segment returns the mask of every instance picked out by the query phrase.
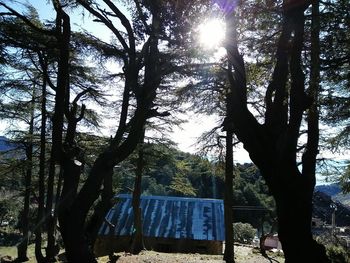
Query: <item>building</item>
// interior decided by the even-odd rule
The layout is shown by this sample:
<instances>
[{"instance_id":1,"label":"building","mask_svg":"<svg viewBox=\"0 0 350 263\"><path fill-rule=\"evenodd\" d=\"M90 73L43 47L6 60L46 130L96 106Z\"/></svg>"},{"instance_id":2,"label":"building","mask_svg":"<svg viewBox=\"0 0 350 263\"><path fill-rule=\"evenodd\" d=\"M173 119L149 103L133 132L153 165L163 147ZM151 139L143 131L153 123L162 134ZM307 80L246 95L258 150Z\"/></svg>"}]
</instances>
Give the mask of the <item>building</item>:
<instances>
[{"instance_id":1,"label":"building","mask_svg":"<svg viewBox=\"0 0 350 263\"><path fill-rule=\"evenodd\" d=\"M224 216L224 211L223 200L178 197L158 196L142 196L140 205L142 213L144 244L146 249L164 252L185 252L214 254L221 254L225 237ZM122 194L117 196L116 203L107 214L105 222L101 226L94 250L97 256L102 256L114 252L129 251L132 239L133 227L133 218L132 199L131 195Z\"/></svg>"},{"instance_id":2,"label":"building","mask_svg":"<svg viewBox=\"0 0 350 263\"><path fill-rule=\"evenodd\" d=\"M282 250L282 246L277 234L273 235L271 234L269 234L265 236L263 244L264 248L264 250L269 250L273 249Z\"/></svg>"}]
</instances>

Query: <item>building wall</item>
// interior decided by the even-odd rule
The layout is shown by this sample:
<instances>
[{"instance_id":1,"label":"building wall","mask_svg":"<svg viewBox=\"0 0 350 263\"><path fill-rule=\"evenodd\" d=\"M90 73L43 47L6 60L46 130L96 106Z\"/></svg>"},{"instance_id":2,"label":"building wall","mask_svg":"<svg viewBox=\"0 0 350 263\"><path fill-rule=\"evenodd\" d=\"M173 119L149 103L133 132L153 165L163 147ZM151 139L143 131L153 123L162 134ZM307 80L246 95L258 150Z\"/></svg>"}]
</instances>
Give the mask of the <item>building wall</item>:
<instances>
[{"instance_id":1,"label":"building wall","mask_svg":"<svg viewBox=\"0 0 350 263\"><path fill-rule=\"evenodd\" d=\"M194 240L184 239L171 239L148 237L144 237L144 245L147 250L152 250L161 252L184 253L190 253L213 254L222 254L223 248L223 242L219 241ZM112 252L121 252L125 251L128 252L131 246L132 241L130 236L124 236L118 237L112 236L99 236L96 241L95 245L94 250L96 256L102 256L107 255Z\"/></svg>"}]
</instances>

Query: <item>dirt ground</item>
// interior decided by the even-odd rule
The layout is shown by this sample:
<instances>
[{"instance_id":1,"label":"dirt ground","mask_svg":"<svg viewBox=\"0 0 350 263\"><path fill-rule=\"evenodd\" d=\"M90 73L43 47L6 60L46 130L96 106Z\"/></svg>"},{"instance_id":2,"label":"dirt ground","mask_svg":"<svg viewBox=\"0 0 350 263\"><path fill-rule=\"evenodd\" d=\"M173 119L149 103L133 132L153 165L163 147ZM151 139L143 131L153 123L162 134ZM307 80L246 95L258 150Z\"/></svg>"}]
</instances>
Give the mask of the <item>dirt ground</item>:
<instances>
[{"instance_id":1,"label":"dirt ground","mask_svg":"<svg viewBox=\"0 0 350 263\"><path fill-rule=\"evenodd\" d=\"M225 263L222 255L213 255L191 254L186 254L164 253L152 251L143 251L138 255L131 255L123 253L114 254L117 260L116 263ZM237 246L235 249L235 259L236 263L269 263L271 262L280 263L284 262L284 260L280 253L269 253L270 260L264 257L260 254L258 249L254 249L250 247L241 246ZM99 263L103 263L110 262L108 257L99 258Z\"/></svg>"},{"instance_id":2,"label":"dirt ground","mask_svg":"<svg viewBox=\"0 0 350 263\"><path fill-rule=\"evenodd\" d=\"M98 258L98 263L113 263L111 262L120 263L225 263L223 260L223 255L214 255L192 254L168 253L164 253L153 251L143 251L138 255L132 255L124 253L116 253L115 256L116 261L110 261L108 256ZM283 255L279 252L276 253L268 252L270 259L265 258L260 254L258 249L250 247L238 245L237 247L235 244L235 263L268 263L272 262L276 263L280 263L284 262ZM16 257L17 252L16 247L0 247L0 261L4 260L4 262L12 262ZM29 263L36 263L34 255L34 245L30 245L28 253L30 258ZM59 260L56 262L65 262L64 253L59 256Z\"/></svg>"}]
</instances>

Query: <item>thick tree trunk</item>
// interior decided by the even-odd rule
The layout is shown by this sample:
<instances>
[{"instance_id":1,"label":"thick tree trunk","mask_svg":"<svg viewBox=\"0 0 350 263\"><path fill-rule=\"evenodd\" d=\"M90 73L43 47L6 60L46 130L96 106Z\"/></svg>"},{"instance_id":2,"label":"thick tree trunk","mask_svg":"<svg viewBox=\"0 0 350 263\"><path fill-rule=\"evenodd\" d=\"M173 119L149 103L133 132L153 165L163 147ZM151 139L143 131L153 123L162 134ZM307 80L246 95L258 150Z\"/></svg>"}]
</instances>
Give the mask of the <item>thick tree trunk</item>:
<instances>
[{"instance_id":1,"label":"thick tree trunk","mask_svg":"<svg viewBox=\"0 0 350 263\"><path fill-rule=\"evenodd\" d=\"M65 158L62 163L63 165L63 172L64 182L61 197L61 201L58 210L58 216L60 227L60 231L65 247L67 261L72 263L79 262L97 262L86 239L85 230L85 217L81 215L83 212L80 207L74 204L74 201L76 197L82 167L69 158Z\"/></svg>"},{"instance_id":2,"label":"thick tree trunk","mask_svg":"<svg viewBox=\"0 0 350 263\"><path fill-rule=\"evenodd\" d=\"M85 232L86 230L87 239L91 247L93 248L98 235L98 232L104 220L106 215L113 205L112 200L114 195L113 188L113 170L111 170L109 175L105 176L103 183L103 187L101 195L101 201L95 206L94 212L89 221L86 227Z\"/></svg>"},{"instance_id":3,"label":"thick tree trunk","mask_svg":"<svg viewBox=\"0 0 350 263\"><path fill-rule=\"evenodd\" d=\"M77 211L71 211L67 209L63 211L59 214L60 228L60 232L62 236L65 247L66 258L69 263L80 263L95 263L97 262L90 247L89 248L88 243L85 237L84 221L79 219L83 218L80 214L79 208L75 208ZM73 216L76 219L71 220Z\"/></svg>"},{"instance_id":4,"label":"thick tree trunk","mask_svg":"<svg viewBox=\"0 0 350 263\"><path fill-rule=\"evenodd\" d=\"M224 202L224 210L225 232L225 243L224 260L228 263L234 263L234 247L233 224L233 144L232 140L233 136L233 132L229 129L226 133L226 147L225 170L225 179Z\"/></svg>"},{"instance_id":5,"label":"thick tree trunk","mask_svg":"<svg viewBox=\"0 0 350 263\"><path fill-rule=\"evenodd\" d=\"M294 172L296 167L290 166L285 163L281 163L275 165L281 175L284 174L290 174L290 178L294 178L281 185L281 187L276 190L273 195L276 201L276 205L278 221L279 226L278 231L279 238L281 242L285 257L287 262L329 262L324 247L316 243L313 239L311 230L312 208L312 191L309 190L314 188L297 172Z\"/></svg>"}]
</instances>

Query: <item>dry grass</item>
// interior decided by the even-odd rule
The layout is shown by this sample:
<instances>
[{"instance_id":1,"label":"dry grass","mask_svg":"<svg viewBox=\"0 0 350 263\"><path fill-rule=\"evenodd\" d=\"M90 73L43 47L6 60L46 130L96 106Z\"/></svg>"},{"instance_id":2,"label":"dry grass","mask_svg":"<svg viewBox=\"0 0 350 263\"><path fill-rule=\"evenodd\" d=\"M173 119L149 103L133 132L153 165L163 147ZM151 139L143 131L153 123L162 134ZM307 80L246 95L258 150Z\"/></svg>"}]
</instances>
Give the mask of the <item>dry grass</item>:
<instances>
[{"instance_id":1,"label":"dry grass","mask_svg":"<svg viewBox=\"0 0 350 263\"><path fill-rule=\"evenodd\" d=\"M224 263L222 255L214 255L192 254L168 253L162 253L154 251L143 251L138 255L132 255L124 253L116 253L115 256L118 260L115 262L120 263ZM240 246L235 246L235 259L236 263L267 263L271 262L271 261L263 257L257 250L250 247ZM15 260L17 253L16 247L0 247L0 258L4 256L9 256ZM34 255L34 245L30 245L28 249L28 255L30 258L29 263L35 263L36 261ZM277 253L271 253L270 255L275 263L281 263L285 260ZM98 263L105 263L110 262L108 256L98 258Z\"/></svg>"},{"instance_id":2,"label":"dry grass","mask_svg":"<svg viewBox=\"0 0 350 263\"><path fill-rule=\"evenodd\" d=\"M137 255L133 255L122 253L118 253L114 255L119 259L115 262L120 263L225 263L222 255L214 255L192 254L167 253L163 253L152 251L144 251ZM236 263L267 263L272 262L261 255L258 250L250 247L240 246L235 246L235 259ZM284 262L283 258L280 254L276 253L269 253L270 256L273 260L273 262L278 263ZM102 257L98 259L98 263L105 263L110 262L108 257Z\"/></svg>"}]
</instances>

